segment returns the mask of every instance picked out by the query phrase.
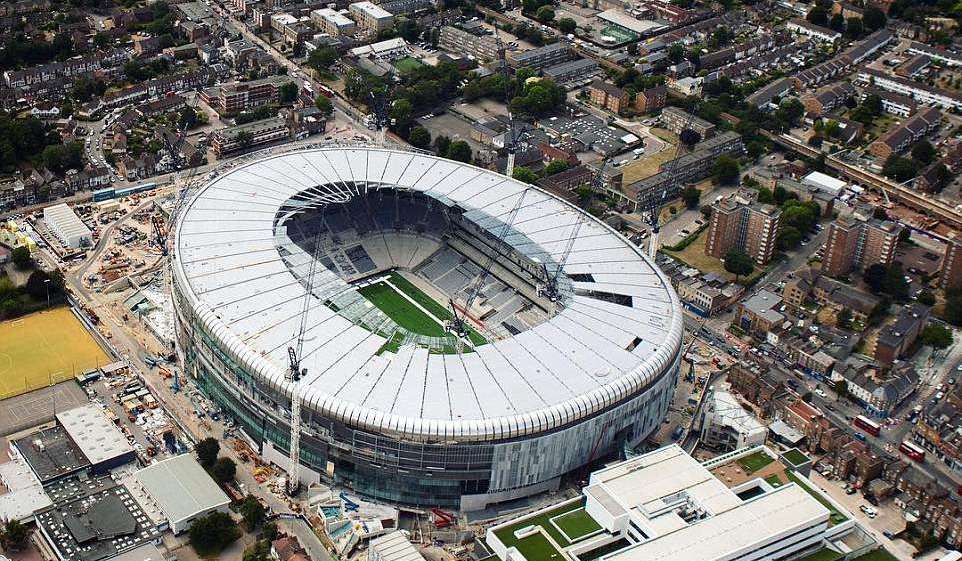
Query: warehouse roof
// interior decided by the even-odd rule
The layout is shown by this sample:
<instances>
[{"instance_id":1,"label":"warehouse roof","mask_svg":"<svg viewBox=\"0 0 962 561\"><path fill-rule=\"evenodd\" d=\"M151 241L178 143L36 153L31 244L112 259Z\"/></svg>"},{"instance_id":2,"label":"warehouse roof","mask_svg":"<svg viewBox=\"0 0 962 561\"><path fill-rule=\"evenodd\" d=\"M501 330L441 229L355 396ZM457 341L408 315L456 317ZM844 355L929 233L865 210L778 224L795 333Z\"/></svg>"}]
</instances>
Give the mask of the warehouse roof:
<instances>
[{"instance_id":1,"label":"warehouse roof","mask_svg":"<svg viewBox=\"0 0 962 561\"><path fill-rule=\"evenodd\" d=\"M108 419L101 408L95 404L89 404L56 414L58 421L91 464L96 465L117 458L126 454L134 454L134 449L124 435L115 424Z\"/></svg>"},{"instance_id":2,"label":"warehouse roof","mask_svg":"<svg viewBox=\"0 0 962 561\"><path fill-rule=\"evenodd\" d=\"M376 558L380 561L424 561L424 558L401 531L394 531L371 540L369 549L372 553L377 552Z\"/></svg>"},{"instance_id":3,"label":"warehouse roof","mask_svg":"<svg viewBox=\"0 0 962 561\"><path fill-rule=\"evenodd\" d=\"M190 519L195 516L227 505L230 501L227 496L193 457L187 453L161 461L136 472L136 478L159 507L171 524Z\"/></svg>"},{"instance_id":4,"label":"warehouse roof","mask_svg":"<svg viewBox=\"0 0 962 561\"><path fill-rule=\"evenodd\" d=\"M73 236L87 236L91 235L91 231L76 214L66 203L62 203L44 208L44 221L57 229L58 233L66 239Z\"/></svg>"}]
</instances>

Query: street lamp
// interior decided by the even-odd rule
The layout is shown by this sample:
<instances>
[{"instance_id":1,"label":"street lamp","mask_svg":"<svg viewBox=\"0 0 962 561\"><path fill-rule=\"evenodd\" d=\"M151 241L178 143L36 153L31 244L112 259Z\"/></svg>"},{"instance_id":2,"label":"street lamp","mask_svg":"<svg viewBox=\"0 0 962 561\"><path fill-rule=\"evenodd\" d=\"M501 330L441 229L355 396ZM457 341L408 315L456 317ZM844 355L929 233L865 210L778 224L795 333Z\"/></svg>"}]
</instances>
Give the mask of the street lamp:
<instances>
[{"instance_id":1,"label":"street lamp","mask_svg":"<svg viewBox=\"0 0 962 561\"><path fill-rule=\"evenodd\" d=\"M44 283L46 289L47 303L47 308L51 307L50 306L50 290L49 292L50 279L46 279L45 278Z\"/></svg>"}]
</instances>

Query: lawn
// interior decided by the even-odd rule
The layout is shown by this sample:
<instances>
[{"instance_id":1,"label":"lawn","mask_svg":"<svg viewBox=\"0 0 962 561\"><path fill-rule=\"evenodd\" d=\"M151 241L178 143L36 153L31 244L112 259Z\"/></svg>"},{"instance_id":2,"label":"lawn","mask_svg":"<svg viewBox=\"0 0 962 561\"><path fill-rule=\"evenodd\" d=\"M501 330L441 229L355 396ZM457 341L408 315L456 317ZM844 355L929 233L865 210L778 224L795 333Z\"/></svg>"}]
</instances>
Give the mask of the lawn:
<instances>
[{"instance_id":1,"label":"lawn","mask_svg":"<svg viewBox=\"0 0 962 561\"><path fill-rule=\"evenodd\" d=\"M579 502L575 502L563 506L523 520L498 530L494 533L507 548L514 546L530 561L539 561L553 559L562 559L560 552L557 552L541 534L534 534L519 540L514 535L514 531L530 526L540 526L547 533L562 547L567 547L572 544L550 523L551 519L579 509L583 510L583 505Z\"/></svg>"},{"instance_id":2,"label":"lawn","mask_svg":"<svg viewBox=\"0 0 962 561\"><path fill-rule=\"evenodd\" d=\"M759 451L749 455L738 459L737 461L747 473L751 474L759 470L772 463L774 460L762 451Z\"/></svg>"},{"instance_id":3,"label":"lawn","mask_svg":"<svg viewBox=\"0 0 962 561\"><path fill-rule=\"evenodd\" d=\"M834 561L842 556L842 554L827 548L825 548L798 560L799 561Z\"/></svg>"},{"instance_id":4,"label":"lawn","mask_svg":"<svg viewBox=\"0 0 962 561\"><path fill-rule=\"evenodd\" d=\"M789 450L783 454L783 457L794 466L798 466L803 464L810 460L808 457L797 449L795 448Z\"/></svg>"},{"instance_id":5,"label":"lawn","mask_svg":"<svg viewBox=\"0 0 962 561\"><path fill-rule=\"evenodd\" d=\"M763 479L775 488L779 487L784 484L784 483L778 474L773 474Z\"/></svg>"},{"instance_id":6,"label":"lawn","mask_svg":"<svg viewBox=\"0 0 962 561\"><path fill-rule=\"evenodd\" d=\"M875 550L852 560L853 561L897 561L896 557L880 546L879 548Z\"/></svg>"},{"instance_id":7,"label":"lawn","mask_svg":"<svg viewBox=\"0 0 962 561\"><path fill-rule=\"evenodd\" d=\"M395 66L400 74L406 74L414 71L424 65L417 59L410 57L406 57L395 62Z\"/></svg>"},{"instance_id":8,"label":"lawn","mask_svg":"<svg viewBox=\"0 0 962 561\"><path fill-rule=\"evenodd\" d=\"M698 269L704 273L715 273L730 281L735 281L736 277L724 269L724 265L721 260L705 254L705 248L707 237L707 227L686 247L680 251L672 251L663 247L660 251L681 261L690 266ZM741 277L737 280L744 285L749 285L777 264L777 260L773 260L767 267L756 267L752 273L746 277Z\"/></svg>"},{"instance_id":9,"label":"lawn","mask_svg":"<svg viewBox=\"0 0 962 561\"><path fill-rule=\"evenodd\" d=\"M409 281L395 272L391 272L390 277L392 284L426 309L435 316L443 321L451 320L453 316L450 310L446 307L435 301ZM469 338L475 346L486 344L487 340L481 335L471 328L469 331Z\"/></svg>"},{"instance_id":10,"label":"lawn","mask_svg":"<svg viewBox=\"0 0 962 561\"><path fill-rule=\"evenodd\" d=\"M577 541L582 538L601 530L601 526L583 509L579 509L554 518L551 522L573 541Z\"/></svg>"},{"instance_id":11,"label":"lawn","mask_svg":"<svg viewBox=\"0 0 962 561\"><path fill-rule=\"evenodd\" d=\"M830 511L830 520L829 525L839 524L847 520L847 517L841 513L820 493L811 488L798 477L794 472L788 470L784 473L791 481L797 484Z\"/></svg>"},{"instance_id":12,"label":"lawn","mask_svg":"<svg viewBox=\"0 0 962 561\"><path fill-rule=\"evenodd\" d=\"M383 312L401 327L417 334L439 337L445 337L444 327L438 323L406 299L385 283L379 282L359 289L358 292Z\"/></svg>"},{"instance_id":13,"label":"lawn","mask_svg":"<svg viewBox=\"0 0 962 561\"><path fill-rule=\"evenodd\" d=\"M110 358L86 330L82 324L66 306L29 315L0 323L0 399L4 399L70 379L83 371L103 366L110 362Z\"/></svg>"},{"instance_id":14,"label":"lawn","mask_svg":"<svg viewBox=\"0 0 962 561\"><path fill-rule=\"evenodd\" d=\"M674 147L669 146L653 155L644 157L630 162L623 169L623 184L627 185L658 173L660 165L674 157L675 151Z\"/></svg>"}]
</instances>

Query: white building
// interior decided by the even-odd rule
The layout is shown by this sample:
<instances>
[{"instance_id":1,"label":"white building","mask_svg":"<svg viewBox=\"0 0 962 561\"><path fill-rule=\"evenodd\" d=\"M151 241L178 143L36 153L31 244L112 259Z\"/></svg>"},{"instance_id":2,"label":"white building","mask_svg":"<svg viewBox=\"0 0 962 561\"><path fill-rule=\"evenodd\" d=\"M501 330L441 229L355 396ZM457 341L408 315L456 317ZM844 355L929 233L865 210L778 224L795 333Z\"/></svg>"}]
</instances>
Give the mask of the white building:
<instances>
[{"instance_id":1,"label":"white building","mask_svg":"<svg viewBox=\"0 0 962 561\"><path fill-rule=\"evenodd\" d=\"M368 552L368 561L425 561L425 559L411 543L402 531L394 531L371 540Z\"/></svg>"},{"instance_id":2,"label":"white building","mask_svg":"<svg viewBox=\"0 0 962 561\"><path fill-rule=\"evenodd\" d=\"M103 472L136 460L136 451L115 423L108 419L104 411L99 405L92 403L55 414L57 420L80 450L91 465L91 469L96 472Z\"/></svg>"},{"instance_id":3,"label":"white building","mask_svg":"<svg viewBox=\"0 0 962 561\"><path fill-rule=\"evenodd\" d=\"M787 29L797 34L806 36L820 42L835 43L841 40L842 36L841 33L828 28L812 24L802 19L795 19L790 21L786 25Z\"/></svg>"},{"instance_id":4,"label":"white building","mask_svg":"<svg viewBox=\"0 0 962 561\"><path fill-rule=\"evenodd\" d=\"M407 56L410 52L407 42L402 38L398 37L358 47L351 49L350 54L358 58L371 56L381 60L393 60Z\"/></svg>"},{"instance_id":5,"label":"white building","mask_svg":"<svg viewBox=\"0 0 962 561\"><path fill-rule=\"evenodd\" d=\"M882 72L867 67L860 69L857 76L859 81L867 84L871 84L878 88L910 97L920 104L938 106L944 109L962 109L962 95L956 93L892 75L888 75Z\"/></svg>"},{"instance_id":6,"label":"white building","mask_svg":"<svg viewBox=\"0 0 962 561\"><path fill-rule=\"evenodd\" d=\"M188 529L194 520L215 511L227 512L230 500L227 496L193 457L189 454L183 454L162 461L142 469L135 474L136 481L166 518L169 528L175 535ZM145 506L144 510L151 510Z\"/></svg>"},{"instance_id":7,"label":"white building","mask_svg":"<svg viewBox=\"0 0 962 561\"><path fill-rule=\"evenodd\" d=\"M311 19L317 28L333 37L338 37L352 34L356 29L356 25L354 21L348 17L343 12L335 10L331 8L322 8L311 11Z\"/></svg>"},{"instance_id":8,"label":"white building","mask_svg":"<svg viewBox=\"0 0 962 561\"><path fill-rule=\"evenodd\" d=\"M747 448L701 463L674 444L594 472L581 496L488 529L485 541L502 561L537 561L524 556L522 542L531 537L560 551L551 558L577 558L622 540L628 544L607 554L605 561L772 561L817 552L851 533L857 527L850 513L819 490L799 472L791 472L790 481L777 486L758 476L734 484L709 470L732 468L727 465L749 455L764 454L776 467L789 470L765 447ZM544 513L558 513L544 521ZM833 514L822 502L838 512ZM578 520L564 521L569 516Z\"/></svg>"},{"instance_id":9,"label":"white building","mask_svg":"<svg viewBox=\"0 0 962 561\"><path fill-rule=\"evenodd\" d=\"M808 185L833 196L839 196L846 187L848 183L820 172L811 172L803 178L802 183Z\"/></svg>"},{"instance_id":10,"label":"white building","mask_svg":"<svg viewBox=\"0 0 962 561\"><path fill-rule=\"evenodd\" d=\"M44 221L52 233L57 236L62 243L69 248L76 249L92 245L92 232L65 202L44 208Z\"/></svg>"},{"instance_id":11,"label":"white building","mask_svg":"<svg viewBox=\"0 0 962 561\"><path fill-rule=\"evenodd\" d=\"M34 512L52 506L52 501L45 492L40 481L28 465L19 458L15 458L0 464L0 484L7 491L0 495L0 520L17 520L24 523L34 520Z\"/></svg>"},{"instance_id":12,"label":"white building","mask_svg":"<svg viewBox=\"0 0 962 561\"><path fill-rule=\"evenodd\" d=\"M393 25L394 15L373 3L367 0L350 4L348 8L350 13L354 18L360 28L366 31L376 33L389 28Z\"/></svg>"},{"instance_id":13,"label":"white building","mask_svg":"<svg viewBox=\"0 0 962 561\"><path fill-rule=\"evenodd\" d=\"M759 422L751 412L745 410L730 392L718 390L712 390L705 400L700 421L702 442L711 449L728 451L753 446L764 445L769 430Z\"/></svg>"}]
</instances>

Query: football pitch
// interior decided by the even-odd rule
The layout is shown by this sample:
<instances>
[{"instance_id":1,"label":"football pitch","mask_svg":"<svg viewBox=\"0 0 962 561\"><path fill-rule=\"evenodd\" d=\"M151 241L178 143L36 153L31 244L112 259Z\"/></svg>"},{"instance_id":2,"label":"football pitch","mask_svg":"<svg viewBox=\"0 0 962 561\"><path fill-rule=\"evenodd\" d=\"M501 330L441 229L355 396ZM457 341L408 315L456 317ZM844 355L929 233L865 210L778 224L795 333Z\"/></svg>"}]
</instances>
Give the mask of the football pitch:
<instances>
[{"instance_id":1,"label":"football pitch","mask_svg":"<svg viewBox=\"0 0 962 561\"><path fill-rule=\"evenodd\" d=\"M70 379L77 374L86 370L106 365L110 359L67 306L28 315L20 318L0 323L0 399L5 399Z\"/></svg>"},{"instance_id":2,"label":"football pitch","mask_svg":"<svg viewBox=\"0 0 962 561\"><path fill-rule=\"evenodd\" d=\"M413 333L433 337L445 337L450 334L444 330L444 323L454 318L451 311L430 297L412 283L397 273L392 271L385 280L361 288L357 291L401 327ZM469 335L471 342L476 346L487 342L485 338L471 328Z\"/></svg>"}]
</instances>

